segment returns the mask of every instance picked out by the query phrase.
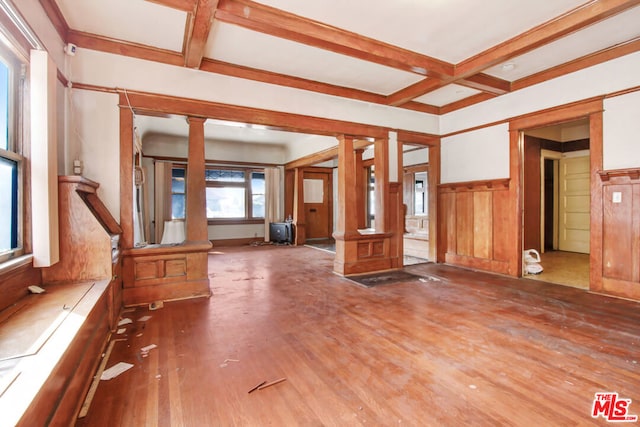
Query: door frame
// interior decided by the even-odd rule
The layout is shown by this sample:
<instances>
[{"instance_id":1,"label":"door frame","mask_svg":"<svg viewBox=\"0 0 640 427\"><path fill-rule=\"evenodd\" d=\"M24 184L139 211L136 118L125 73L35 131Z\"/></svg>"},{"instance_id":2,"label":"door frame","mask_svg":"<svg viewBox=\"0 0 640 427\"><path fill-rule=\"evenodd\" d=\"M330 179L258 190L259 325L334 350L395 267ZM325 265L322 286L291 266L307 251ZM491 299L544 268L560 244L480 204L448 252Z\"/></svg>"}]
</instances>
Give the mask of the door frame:
<instances>
[{"instance_id":1,"label":"door frame","mask_svg":"<svg viewBox=\"0 0 640 427\"><path fill-rule=\"evenodd\" d=\"M309 167L303 169L303 183L305 179L314 179L307 177L311 174L317 174L326 175L326 186L323 197L327 205L328 212L327 219L328 234L327 238L331 238L333 231L334 212L333 211L333 168L319 167ZM308 226L305 235L305 242L308 238ZM304 191L302 192L303 204L305 204L304 199ZM305 213L305 225L308 220Z\"/></svg>"},{"instance_id":2,"label":"door frame","mask_svg":"<svg viewBox=\"0 0 640 427\"><path fill-rule=\"evenodd\" d=\"M509 226L515 237L511 249L513 256L510 261L510 270L516 272L517 277L522 277L523 269L522 263L523 225L523 178L524 142L523 131L533 128L552 125L584 118L589 118L590 136L590 150L591 154L590 163L590 221L591 225L590 238L590 290L598 290L602 289L602 188L599 184L598 173L603 167L603 98L600 97L535 112L512 119L509 123L510 141L510 192L511 208L515 218Z\"/></svg>"}]
</instances>

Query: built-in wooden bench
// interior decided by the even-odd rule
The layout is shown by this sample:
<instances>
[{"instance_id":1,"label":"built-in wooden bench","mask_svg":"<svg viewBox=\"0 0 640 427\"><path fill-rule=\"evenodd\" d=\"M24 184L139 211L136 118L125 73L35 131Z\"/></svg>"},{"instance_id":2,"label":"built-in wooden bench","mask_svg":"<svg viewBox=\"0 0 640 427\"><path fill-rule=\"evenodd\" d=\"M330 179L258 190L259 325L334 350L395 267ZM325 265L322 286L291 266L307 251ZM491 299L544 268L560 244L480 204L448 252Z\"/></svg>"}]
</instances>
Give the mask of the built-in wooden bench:
<instances>
[{"instance_id":1,"label":"built-in wooden bench","mask_svg":"<svg viewBox=\"0 0 640 427\"><path fill-rule=\"evenodd\" d=\"M112 319L112 289L109 280L79 283L44 286L45 293L26 295L11 306L0 312L0 412L3 425L39 426L44 425L71 425L76 418L109 335Z\"/></svg>"},{"instance_id":2,"label":"built-in wooden bench","mask_svg":"<svg viewBox=\"0 0 640 427\"><path fill-rule=\"evenodd\" d=\"M110 334L115 328L122 304L121 262L119 244L121 229L97 195L98 184L80 176L60 176L58 184L60 253L60 260L45 268L34 268L30 262L0 273L0 279L8 281L9 297L0 299L0 424L26 426L57 425L73 425L77 417ZM36 283L46 290L41 294L28 294L27 287Z\"/></svg>"}]
</instances>

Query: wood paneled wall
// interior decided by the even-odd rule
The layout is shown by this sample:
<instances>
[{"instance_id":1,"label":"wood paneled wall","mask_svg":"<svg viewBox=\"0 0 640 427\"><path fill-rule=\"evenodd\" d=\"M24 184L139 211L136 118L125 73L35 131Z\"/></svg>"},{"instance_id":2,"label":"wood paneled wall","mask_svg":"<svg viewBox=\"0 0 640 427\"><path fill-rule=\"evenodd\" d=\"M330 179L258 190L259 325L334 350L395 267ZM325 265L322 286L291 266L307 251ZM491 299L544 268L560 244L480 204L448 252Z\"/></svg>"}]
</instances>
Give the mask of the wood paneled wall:
<instances>
[{"instance_id":1,"label":"wood paneled wall","mask_svg":"<svg viewBox=\"0 0 640 427\"><path fill-rule=\"evenodd\" d=\"M505 274L514 274L510 265L510 247L513 237L511 231L509 214L511 207L508 179L498 180L443 184L438 187L440 218L439 228L445 255L445 262L467 267Z\"/></svg>"},{"instance_id":2,"label":"wood paneled wall","mask_svg":"<svg viewBox=\"0 0 640 427\"><path fill-rule=\"evenodd\" d=\"M592 290L634 299L640 299L640 169L600 172L602 191L602 283L596 288Z\"/></svg>"},{"instance_id":3,"label":"wood paneled wall","mask_svg":"<svg viewBox=\"0 0 640 427\"><path fill-rule=\"evenodd\" d=\"M28 291L27 287L31 285L41 285L42 281L41 270L34 268L30 260L28 263L19 267L10 270L5 273L0 274L0 283L2 283L2 292L0 292L0 311L14 304L20 299L28 295Z\"/></svg>"}]
</instances>

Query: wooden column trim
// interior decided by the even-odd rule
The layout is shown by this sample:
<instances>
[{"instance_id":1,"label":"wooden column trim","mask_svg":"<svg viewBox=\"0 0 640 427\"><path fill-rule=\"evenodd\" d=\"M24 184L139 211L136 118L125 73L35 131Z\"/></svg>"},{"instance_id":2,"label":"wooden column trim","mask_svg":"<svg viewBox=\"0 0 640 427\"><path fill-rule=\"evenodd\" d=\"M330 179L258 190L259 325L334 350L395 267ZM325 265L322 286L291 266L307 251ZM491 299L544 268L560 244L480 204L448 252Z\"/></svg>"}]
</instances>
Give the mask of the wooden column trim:
<instances>
[{"instance_id":1,"label":"wooden column trim","mask_svg":"<svg viewBox=\"0 0 640 427\"><path fill-rule=\"evenodd\" d=\"M589 116L590 134L590 206L590 270L589 274L590 290L598 292L603 291L603 223L604 219L603 208L603 188L602 183L598 176L603 167L603 111L597 111Z\"/></svg>"},{"instance_id":2,"label":"wooden column trim","mask_svg":"<svg viewBox=\"0 0 640 427\"><path fill-rule=\"evenodd\" d=\"M123 232L121 237L120 244L123 249L134 247L133 203L133 190L134 186L133 179L133 112L128 106L123 95L120 95L120 108L120 224Z\"/></svg>"},{"instance_id":3,"label":"wooden column trim","mask_svg":"<svg viewBox=\"0 0 640 427\"><path fill-rule=\"evenodd\" d=\"M186 196L186 228L185 233L187 242L208 242L208 230L206 212L206 193L205 170L204 127L204 123L206 119L198 117L188 117L189 129L188 158Z\"/></svg>"},{"instance_id":4,"label":"wooden column trim","mask_svg":"<svg viewBox=\"0 0 640 427\"><path fill-rule=\"evenodd\" d=\"M354 214L357 210L357 201L354 192L356 188L355 154L354 149L354 138L351 136L340 135L338 138L339 143L338 150L338 215L336 229L334 236L338 239L343 239L346 237L358 235L358 222L357 218Z\"/></svg>"},{"instance_id":5,"label":"wooden column trim","mask_svg":"<svg viewBox=\"0 0 640 427\"><path fill-rule=\"evenodd\" d=\"M293 219L296 227L295 234L295 245L303 245L306 241L306 217L304 207L304 168L296 168L294 171L294 190L293 213Z\"/></svg>"},{"instance_id":6,"label":"wooden column trim","mask_svg":"<svg viewBox=\"0 0 640 427\"><path fill-rule=\"evenodd\" d=\"M510 147L510 179L509 190L510 210L513 216L508 227L510 231L508 235L514 236L512 249L513 256L510 257L509 266L509 273L514 276L518 277L522 276L522 209L521 192L523 167L521 154L523 149L520 136L520 129L510 129L509 133Z\"/></svg>"},{"instance_id":7,"label":"wooden column trim","mask_svg":"<svg viewBox=\"0 0 640 427\"><path fill-rule=\"evenodd\" d=\"M438 144L429 146L429 156L428 177L429 193L428 197L429 211L429 258L438 262L445 262L444 246L440 243L445 242L440 239L438 234L440 219L441 221L438 206L438 186L440 183L440 145L438 141Z\"/></svg>"},{"instance_id":8,"label":"wooden column trim","mask_svg":"<svg viewBox=\"0 0 640 427\"><path fill-rule=\"evenodd\" d=\"M374 144L375 190L375 229L376 233L384 233L389 231L389 216L387 211L388 207L389 189L389 148L388 139L377 139Z\"/></svg>"},{"instance_id":9,"label":"wooden column trim","mask_svg":"<svg viewBox=\"0 0 640 427\"><path fill-rule=\"evenodd\" d=\"M366 173L366 169L363 163L363 149L356 149L355 154L356 194L356 204L357 228L362 229L366 228L366 196L367 190Z\"/></svg>"}]
</instances>

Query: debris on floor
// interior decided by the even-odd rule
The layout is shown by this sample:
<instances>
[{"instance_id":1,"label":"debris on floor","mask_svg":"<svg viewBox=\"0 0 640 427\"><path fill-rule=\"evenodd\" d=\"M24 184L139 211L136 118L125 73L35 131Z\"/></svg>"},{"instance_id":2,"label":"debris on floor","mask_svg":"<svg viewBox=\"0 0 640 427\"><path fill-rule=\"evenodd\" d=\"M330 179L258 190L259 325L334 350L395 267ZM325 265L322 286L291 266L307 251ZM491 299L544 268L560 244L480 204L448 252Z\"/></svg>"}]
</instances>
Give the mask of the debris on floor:
<instances>
[{"instance_id":1,"label":"debris on floor","mask_svg":"<svg viewBox=\"0 0 640 427\"><path fill-rule=\"evenodd\" d=\"M101 376L101 380L108 380L112 379L116 377L122 373L133 367L135 365L128 363L124 362L120 362L103 371Z\"/></svg>"}]
</instances>

